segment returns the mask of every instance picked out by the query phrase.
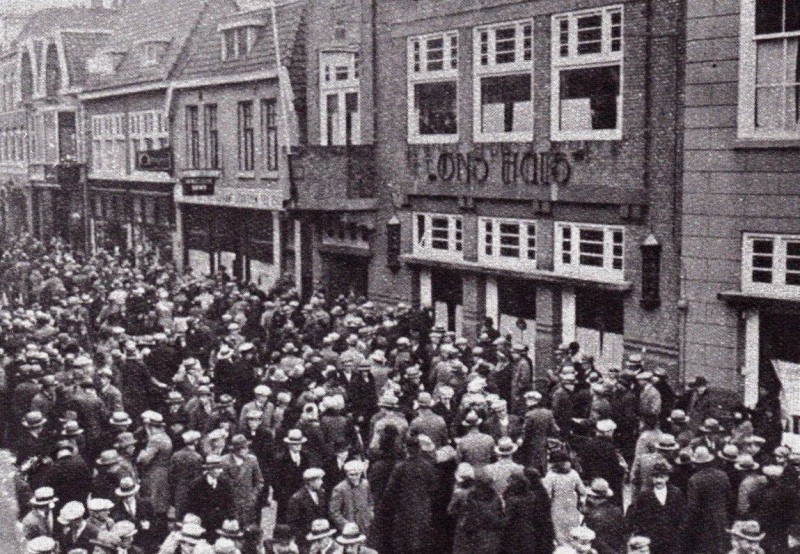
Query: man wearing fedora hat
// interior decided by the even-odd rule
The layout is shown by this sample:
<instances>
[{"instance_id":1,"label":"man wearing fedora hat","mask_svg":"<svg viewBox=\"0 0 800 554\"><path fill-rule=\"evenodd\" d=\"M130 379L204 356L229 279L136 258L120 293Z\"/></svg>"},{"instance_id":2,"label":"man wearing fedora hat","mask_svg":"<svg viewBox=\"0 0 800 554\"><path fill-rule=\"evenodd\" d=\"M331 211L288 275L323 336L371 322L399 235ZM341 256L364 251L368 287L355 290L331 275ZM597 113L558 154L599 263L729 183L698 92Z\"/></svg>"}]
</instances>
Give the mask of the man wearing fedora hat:
<instances>
[{"instance_id":1,"label":"man wearing fedora hat","mask_svg":"<svg viewBox=\"0 0 800 554\"><path fill-rule=\"evenodd\" d=\"M140 487L131 477L123 477L114 493L114 506L111 512L111 518L116 521L125 520L132 522L135 526L138 532L134 542L148 551L160 542L165 537L163 531L157 527L158 523L151 502L145 497L140 496Z\"/></svg>"},{"instance_id":2,"label":"man wearing fedora hat","mask_svg":"<svg viewBox=\"0 0 800 554\"><path fill-rule=\"evenodd\" d=\"M681 448L688 446L695 437L694 431L690 426L690 419L682 409L673 409L670 414L666 419L668 426L666 429L675 437Z\"/></svg>"},{"instance_id":3,"label":"man wearing fedora hat","mask_svg":"<svg viewBox=\"0 0 800 554\"><path fill-rule=\"evenodd\" d=\"M91 548L91 540L97 537L100 529L92 524L89 524L84 518L86 511L85 506L80 502L76 501L72 501L65 504L59 512L58 522L62 527L59 539L59 544L63 551L68 552L72 549L81 548L87 549Z\"/></svg>"},{"instance_id":4,"label":"man wearing fedora hat","mask_svg":"<svg viewBox=\"0 0 800 554\"><path fill-rule=\"evenodd\" d=\"M310 467L308 457L304 450L304 445L308 440L300 429L290 429L283 439L285 447L276 457L274 465L274 474L281 477L273 481L274 499L277 504L276 518L279 523L286 523L286 508L290 497L303 486L303 472Z\"/></svg>"},{"instance_id":5,"label":"man wearing fedora hat","mask_svg":"<svg viewBox=\"0 0 800 554\"><path fill-rule=\"evenodd\" d=\"M382 434L385 427L391 425L398 429L400 437L407 434L409 427L408 421L400 411L400 402L395 393L390 388L382 395L378 401L379 411L372 418L370 422L370 427L372 439L370 446L371 449L377 448L379 439Z\"/></svg>"},{"instance_id":6,"label":"man wearing fedora hat","mask_svg":"<svg viewBox=\"0 0 800 554\"><path fill-rule=\"evenodd\" d=\"M300 548L301 554L342 554L342 548L335 542L333 538L336 534L336 529L332 527L326 518L319 518L310 523L309 529L304 536L305 541L301 541Z\"/></svg>"},{"instance_id":7,"label":"man wearing fedora hat","mask_svg":"<svg viewBox=\"0 0 800 554\"><path fill-rule=\"evenodd\" d=\"M784 553L787 549L789 527L797 521L797 515L800 511L800 499L798 499L796 484L790 485L785 476L786 469L782 466L774 464L763 466L762 471L767 479L767 484L755 491L750 496L751 507L749 516L758 522L765 535L762 545L767 554Z\"/></svg>"},{"instance_id":8,"label":"man wearing fedora hat","mask_svg":"<svg viewBox=\"0 0 800 554\"><path fill-rule=\"evenodd\" d=\"M543 475L546 468L547 438L557 438L560 433L553 414L551 410L543 405L543 395L539 392L534 390L525 393L526 412L523 425L523 439L521 449L521 459L525 465L533 467Z\"/></svg>"},{"instance_id":9,"label":"man wearing fedora hat","mask_svg":"<svg viewBox=\"0 0 800 554\"><path fill-rule=\"evenodd\" d=\"M765 536L761 529L758 521L748 520L737 520L728 531L730 538L731 549L728 554L763 554L764 552L760 545Z\"/></svg>"},{"instance_id":10,"label":"man wearing fedora hat","mask_svg":"<svg viewBox=\"0 0 800 554\"><path fill-rule=\"evenodd\" d=\"M224 472L223 460L221 456L210 454L205 459L203 465L203 476L194 483L189 491L186 507L187 513L193 513L200 517L202 524L206 529L209 537L216 529L220 528L225 520L235 518L234 507L234 495L232 487Z\"/></svg>"},{"instance_id":11,"label":"man wearing fedora hat","mask_svg":"<svg viewBox=\"0 0 800 554\"><path fill-rule=\"evenodd\" d=\"M625 545L626 531L622 508L611 501L614 496L614 492L610 487L608 482L602 478L594 478L587 492L584 510L584 524L597 534L593 545L599 554L614 554L622 551Z\"/></svg>"},{"instance_id":12,"label":"man wearing fedora hat","mask_svg":"<svg viewBox=\"0 0 800 554\"><path fill-rule=\"evenodd\" d=\"M60 500L56 507L57 510L66 503L70 501L81 501L85 499L92 486L92 473L87 463L70 441L58 441L55 446L53 463L44 474L43 478L45 484L52 486Z\"/></svg>"},{"instance_id":13,"label":"man wearing fedora hat","mask_svg":"<svg viewBox=\"0 0 800 554\"><path fill-rule=\"evenodd\" d=\"M29 540L39 536L44 536L53 537L55 530L55 518L53 510L58 500L52 487L41 487L35 490L30 502L31 509L22 520L21 524L24 537Z\"/></svg>"},{"instance_id":14,"label":"man wearing fedora hat","mask_svg":"<svg viewBox=\"0 0 800 554\"><path fill-rule=\"evenodd\" d=\"M508 485L509 478L513 475L524 475L524 466L514 462L513 457L518 449L518 445L509 437L501 437L493 450L498 460L483 467L483 472L486 477L492 481L492 484L499 497L502 498Z\"/></svg>"},{"instance_id":15,"label":"man wearing fedora hat","mask_svg":"<svg viewBox=\"0 0 800 554\"><path fill-rule=\"evenodd\" d=\"M277 524L274 529L271 538L265 540L264 543L266 554L299 554L299 550L291 529L287 524Z\"/></svg>"},{"instance_id":16,"label":"man wearing fedora hat","mask_svg":"<svg viewBox=\"0 0 800 554\"><path fill-rule=\"evenodd\" d=\"M680 448L673 435L664 433L658 438L653 452L647 452L642 454L635 459L631 472L631 479L630 479L634 494L641 491L651 489L653 485L653 474L655 466L660 462L665 462L671 465L674 461L676 455Z\"/></svg>"},{"instance_id":17,"label":"man wearing fedora hat","mask_svg":"<svg viewBox=\"0 0 800 554\"><path fill-rule=\"evenodd\" d=\"M186 511L186 506L189 491L194 482L202 476L203 470L203 457L198 451L198 443L201 438L200 432L194 430L184 431L181 437L184 446L173 454L170 459L169 475L170 491L170 506L175 509L176 517L182 518Z\"/></svg>"},{"instance_id":18,"label":"man wearing fedora hat","mask_svg":"<svg viewBox=\"0 0 800 554\"><path fill-rule=\"evenodd\" d=\"M323 488L323 480L325 473L322 469L313 467L304 471L303 476L304 485L292 495L287 504L287 522L291 527L296 537L306 537L305 541L301 540L299 545L301 552L307 552L314 539L310 539L306 536L312 531L313 522L322 519L327 521L329 504L327 496Z\"/></svg>"},{"instance_id":19,"label":"man wearing fedora hat","mask_svg":"<svg viewBox=\"0 0 800 554\"><path fill-rule=\"evenodd\" d=\"M250 442L242 433L233 436L230 442L230 452L223 457L224 472L232 486L234 497L234 510L238 521L244 526L260 522L258 501L264 485L264 481L257 458L250 452Z\"/></svg>"},{"instance_id":20,"label":"man wearing fedora hat","mask_svg":"<svg viewBox=\"0 0 800 554\"><path fill-rule=\"evenodd\" d=\"M611 419L601 419L594 424L594 436L581 440L577 438L573 441L580 457L585 479L590 481L596 478L602 478L608 482L613 492L612 502L620 506L622 505L621 498L624 478L628 467L614 442L614 435L618 425Z\"/></svg>"},{"instance_id":21,"label":"man wearing fedora hat","mask_svg":"<svg viewBox=\"0 0 800 554\"><path fill-rule=\"evenodd\" d=\"M676 551L678 534L682 520L684 504L684 496L678 488L668 483L673 469L665 460L660 460L655 463L651 475L652 486L635 493L631 504L628 508L626 515L626 521L628 528L633 534L648 537L651 541L650 549L653 554L671 554Z\"/></svg>"},{"instance_id":22,"label":"man wearing fedora hat","mask_svg":"<svg viewBox=\"0 0 800 554\"><path fill-rule=\"evenodd\" d=\"M760 470L760 464L753 459L752 455L745 453L741 453L737 458L734 467L739 474L738 483L737 505L736 514L740 519L746 519L750 516L751 498L756 492L768 484L768 479Z\"/></svg>"},{"instance_id":23,"label":"man wearing fedora hat","mask_svg":"<svg viewBox=\"0 0 800 554\"><path fill-rule=\"evenodd\" d=\"M336 538L336 542L343 547L343 554L378 554L376 550L365 546L367 538L356 523L349 522L344 526L340 534Z\"/></svg>"},{"instance_id":24,"label":"man wearing fedora hat","mask_svg":"<svg viewBox=\"0 0 800 554\"><path fill-rule=\"evenodd\" d=\"M482 468L491 462L494 454L495 442L491 436L482 432L480 426L483 420L475 410L471 410L466 413L462 422L462 426L466 429L466 433L456 441L457 445L457 457L459 462L467 462L474 466Z\"/></svg>"},{"instance_id":25,"label":"man wearing fedora hat","mask_svg":"<svg viewBox=\"0 0 800 554\"><path fill-rule=\"evenodd\" d=\"M28 466L28 477L33 486L36 486L44 468L41 462L47 457L50 446L50 438L44 429L48 420L39 411L30 411L23 416L21 423L22 429L18 434L13 450L23 466Z\"/></svg>"},{"instance_id":26,"label":"man wearing fedora hat","mask_svg":"<svg viewBox=\"0 0 800 554\"><path fill-rule=\"evenodd\" d=\"M712 552L724 552L726 537L725 531L728 523L728 516L732 492L729 480L725 472L714 466L715 457L705 445L694 447L690 460L696 469L694 474L689 478L686 496L686 514L680 533L683 551L689 554L698 554Z\"/></svg>"}]
</instances>

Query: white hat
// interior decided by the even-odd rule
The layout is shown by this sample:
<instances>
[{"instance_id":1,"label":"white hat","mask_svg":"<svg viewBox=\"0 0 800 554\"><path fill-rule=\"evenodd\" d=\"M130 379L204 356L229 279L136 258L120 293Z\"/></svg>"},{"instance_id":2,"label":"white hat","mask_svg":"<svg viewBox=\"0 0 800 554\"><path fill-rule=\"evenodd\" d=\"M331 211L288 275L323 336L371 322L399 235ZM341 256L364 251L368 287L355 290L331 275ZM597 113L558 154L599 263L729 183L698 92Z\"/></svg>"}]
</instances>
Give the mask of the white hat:
<instances>
[{"instance_id":1,"label":"white hat","mask_svg":"<svg viewBox=\"0 0 800 554\"><path fill-rule=\"evenodd\" d=\"M304 481L316 479L323 478L325 474L324 470L319 468L313 467L305 470L302 476Z\"/></svg>"},{"instance_id":2,"label":"white hat","mask_svg":"<svg viewBox=\"0 0 800 554\"><path fill-rule=\"evenodd\" d=\"M83 504L77 501L70 501L63 506L60 511L57 519L60 524L66 525L70 522L80 519L85 515L86 510Z\"/></svg>"},{"instance_id":3,"label":"white hat","mask_svg":"<svg viewBox=\"0 0 800 554\"><path fill-rule=\"evenodd\" d=\"M56 544L53 538L46 536L39 536L27 542L27 549L30 554L50 554L55 550Z\"/></svg>"},{"instance_id":4,"label":"white hat","mask_svg":"<svg viewBox=\"0 0 800 554\"><path fill-rule=\"evenodd\" d=\"M87 501L87 507L89 511L98 511L111 510L114 505L110 500L102 498L92 498Z\"/></svg>"},{"instance_id":5,"label":"white hat","mask_svg":"<svg viewBox=\"0 0 800 554\"><path fill-rule=\"evenodd\" d=\"M356 473L361 474L365 471L365 464L360 460L349 460L344 464L343 469L346 474Z\"/></svg>"},{"instance_id":6,"label":"white hat","mask_svg":"<svg viewBox=\"0 0 800 554\"><path fill-rule=\"evenodd\" d=\"M595 532L589 528L584 526L579 526L577 527L573 527L570 532L570 535L573 539L589 541L593 541L596 536Z\"/></svg>"},{"instance_id":7,"label":"white hat","mask_svg":"<svg viewBox=\"0 0 800 554\"><path fill-rule=\"evenodd\" d=\"M257 386L256 386L254 390L254 394L257 396L270 396L272 393L271 388L266 385L261 384Z\"/></svg>"},{"instance_id":8,"label":"white hat","mask_svg":"<svg viewBox=\"0 0 800 554\"><path fill-rule=\"evenodd\" d=\"M596 422L596 430L603 433L612 432L617 429L617 424L613 420L609 419L603 419Z\"/></svg>"}]
</instances>

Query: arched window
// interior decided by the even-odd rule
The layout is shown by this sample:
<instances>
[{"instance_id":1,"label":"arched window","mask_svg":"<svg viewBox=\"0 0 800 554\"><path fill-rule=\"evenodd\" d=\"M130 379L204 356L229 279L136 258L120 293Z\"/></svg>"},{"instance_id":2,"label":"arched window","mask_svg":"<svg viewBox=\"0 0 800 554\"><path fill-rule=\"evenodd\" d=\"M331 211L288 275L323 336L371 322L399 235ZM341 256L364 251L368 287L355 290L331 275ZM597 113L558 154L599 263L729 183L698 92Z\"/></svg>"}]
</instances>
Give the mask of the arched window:
<instances>
[{"instance_id":1,"label":"arched window","mask_svg":"<svg viewBox=\"0 0 800 554\"><path fill-rule=\"evenodd\" d=\"M30 100L33 96L34 82L31 60L29 52L26 50L22 52L21 63L21 72L20 76L21 88L22 101Z\"/></svg>"},{"instance_id":2,"label":"arched window","mask_svg":"<svg viewBox=\"0 0 800 554\"><path fill-rule=\"evenodd\" d=\"M61 87L61 80L60 67L57 48L55 44L51 44L47 49L45 71L45 88L46 96L56 96Z\"/></svg>"}]
</instances>

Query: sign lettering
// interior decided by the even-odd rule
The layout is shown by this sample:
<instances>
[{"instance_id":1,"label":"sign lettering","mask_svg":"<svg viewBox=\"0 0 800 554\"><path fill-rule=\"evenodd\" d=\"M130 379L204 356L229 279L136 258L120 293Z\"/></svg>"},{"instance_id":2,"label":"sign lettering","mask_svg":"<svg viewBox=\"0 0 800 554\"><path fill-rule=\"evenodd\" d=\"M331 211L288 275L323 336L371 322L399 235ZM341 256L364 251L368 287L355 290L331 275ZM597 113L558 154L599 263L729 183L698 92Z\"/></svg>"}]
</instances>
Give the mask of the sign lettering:
<instances>
[{"instance_id":1,"label":"sign lettering","mask_svg":"<svg viewBox=\"0 0 800 554\"><path fill-rule=\"evenodd\" d=\"M501 182L506 185L522 184L529 185L567 185L571 176L571 166L565 154L558 152L540 152L528 151L523 153L511 151L503 151L500 157L499 170ZM455 182L467 184L482 184L488 181L493 169L488 159L477 153L441 152L436 163L435 177L444 182Z\"/></svg>"}]
</instances>

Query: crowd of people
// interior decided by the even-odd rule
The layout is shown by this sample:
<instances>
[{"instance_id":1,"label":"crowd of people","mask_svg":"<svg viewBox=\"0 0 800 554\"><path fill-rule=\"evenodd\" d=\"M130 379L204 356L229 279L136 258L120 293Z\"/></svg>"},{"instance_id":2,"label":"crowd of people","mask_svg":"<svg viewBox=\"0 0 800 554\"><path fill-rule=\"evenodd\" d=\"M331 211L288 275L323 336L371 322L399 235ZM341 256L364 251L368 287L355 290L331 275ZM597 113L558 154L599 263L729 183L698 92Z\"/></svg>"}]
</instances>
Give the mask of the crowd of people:
<instances>
[{"instance_id":1,"label":"crowd of people","mask_svg":"<svg viewBox=\"0 0 800 554\"><path fill-rule=\"evenodd\" d=\"M0 402L3 442L14 456L13 485L22 547L32 554L375 554L618 554L743 554L800 552L800 454L781 444L780 400L765 388L756 407L721 408L703 375L674 390L666 370L633 353L621 368L597 368L576 342L558 348L552 368L533 364L527 347L501 335L487 318L473 342L435 324L431 309L403 304L379 305L354 295L331 298L321 289L302 299L289 279L282 279L268 292L219 272L210 277L182 273L155 259L133 261L101 251L89 258L55 241L48 244L24 236L7 245L0 258Z\"/></svg>"}]
</instances>

